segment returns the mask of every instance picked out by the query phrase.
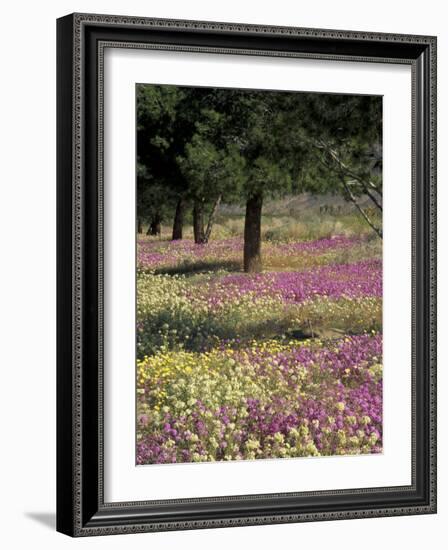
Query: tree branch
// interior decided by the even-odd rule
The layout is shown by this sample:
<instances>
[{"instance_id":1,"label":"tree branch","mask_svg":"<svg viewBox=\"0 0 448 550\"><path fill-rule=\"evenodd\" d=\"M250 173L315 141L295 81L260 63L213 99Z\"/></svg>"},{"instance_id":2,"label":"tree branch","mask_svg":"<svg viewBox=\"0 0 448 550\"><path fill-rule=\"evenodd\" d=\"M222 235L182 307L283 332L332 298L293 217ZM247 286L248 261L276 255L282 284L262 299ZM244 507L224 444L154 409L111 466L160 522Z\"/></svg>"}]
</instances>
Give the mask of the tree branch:
<instances>
[{"instance_id":1,"label":"tree branch","mask_svg":"<svg viewBox=\"0 0 448 550\"><path fill-rule=\"evenodd\" d=\"M364 192L379 210L383 211L382 205L367 187L369 187L377 193L382 199L382 194L374 183L368 179L366 180L349 168L340 158L337 152L324 142L321 140L315 143L318 148L323 149L328 153L339 168L340 176L345 175L350 177L360 183Z\"/></svg>"},{"instance_id":2,"label":"tree branch","mask_svg":"<svg viewBox=\"0 0 448 550\"><path fill-rule=\"evenodd\" d=\"M376 232L381 239L383 238L381 229L375 226L375 225L364 210L358 203L356 199L348 185L343 176L341 174L340 179L350 199L372 229Z\"/></svg>"}]
</instances>

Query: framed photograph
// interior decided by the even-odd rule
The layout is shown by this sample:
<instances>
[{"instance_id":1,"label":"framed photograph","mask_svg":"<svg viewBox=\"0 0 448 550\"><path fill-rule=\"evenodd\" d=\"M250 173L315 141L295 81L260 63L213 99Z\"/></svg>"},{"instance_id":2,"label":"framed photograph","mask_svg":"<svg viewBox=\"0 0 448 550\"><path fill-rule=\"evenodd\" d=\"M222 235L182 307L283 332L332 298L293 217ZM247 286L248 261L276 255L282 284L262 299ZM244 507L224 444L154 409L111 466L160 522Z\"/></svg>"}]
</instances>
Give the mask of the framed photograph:
<instances>
[{"instance_id":1,"label":"framed photograph","mask_svg":"<svg viewBox=\"0 0 448 550\"><path fill-rule=\"evenodd\" d=\"M72 536L80 536L436 513L436 37L84 14L72 14L57 20L58 268L57 530Z\"/></svg>"}]
</instances>

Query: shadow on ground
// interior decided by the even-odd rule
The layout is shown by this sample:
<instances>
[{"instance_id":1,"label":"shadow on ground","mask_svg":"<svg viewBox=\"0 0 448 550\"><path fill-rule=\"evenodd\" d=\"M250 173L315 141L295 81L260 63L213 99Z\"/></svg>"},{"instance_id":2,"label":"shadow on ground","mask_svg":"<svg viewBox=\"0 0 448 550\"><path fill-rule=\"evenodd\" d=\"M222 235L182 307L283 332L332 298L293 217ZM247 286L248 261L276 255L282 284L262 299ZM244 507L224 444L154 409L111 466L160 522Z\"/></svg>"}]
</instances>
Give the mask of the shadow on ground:
<instances>
[{"instance_id":1,"label":"shadow on ground","mask_svg":"<svg viewBox=\"0 0 448 550\"><path fill-rule=\"evenodd\" d=\"M187 262L171 267L163 267L155 270L155 274L162 275L194 275L200 273L216 272L221 270L230 272L237 271L241 271L241 267L240 263L233 261L225 261L207 262Z\"/></svg>"},{"instance_id":2,"label":"shadow on ground","mask_svg":"<svg viewBox=\"0 0 448 550\"><path fill-rule=\"evenodd\" d=\"M56 514L53 512L25 512L25 516L37 522L50 529L55 530L56 528Z\"/></svg>"}]
</instances>

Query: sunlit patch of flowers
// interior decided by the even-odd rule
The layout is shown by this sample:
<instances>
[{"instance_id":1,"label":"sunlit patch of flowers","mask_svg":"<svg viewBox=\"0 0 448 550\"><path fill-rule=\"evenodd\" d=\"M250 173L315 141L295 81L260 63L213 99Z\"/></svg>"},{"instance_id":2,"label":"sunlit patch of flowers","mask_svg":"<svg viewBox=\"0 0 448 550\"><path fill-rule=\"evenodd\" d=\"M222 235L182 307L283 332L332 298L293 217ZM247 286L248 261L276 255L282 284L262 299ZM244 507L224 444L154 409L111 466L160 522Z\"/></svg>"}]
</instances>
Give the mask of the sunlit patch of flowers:
<instances>
[{"instance_id":1,"label":"sunlit patch of flowers","mask_svg":"<svg viewBox=\"0 0 448 550\"><path fill-rule=\"evenodd\" d=\"M326 296L334 298L339 298L343 296L353 298L363 296L382 296L382 263L377 260L365 260L357 263L324 266L301 272L272 272L248 275L244 274L230 275L215 279L210 288L212 295L240 296L251 292L256 296L278 297L282 302L303 302L315 296Z\"/></svg>"},{"instance_id":2,"label":"sunlit patch of flowers","mask_svg":"<svg viewBox=\"0 0 448 550\"><path fill-rule=\"evenodd\" d=\"M188 270L195 267L215 269L219 268L231 270L242 267L243 239L238 237L217 240L212 240L206 245L196 244L190 240L171 241L154 239L140 239L137 248L137 262L140 269L145 270L171 271L175 268ZM297 269L301 270L321 265L362 260L371 257L372 253L365 239L361 238L337 236L330 238L325 238L314 241L282 243L280 244L267 241L263 243L263 259L266 269Z\"/></svg>"},{"instance_id":3,"label":"sunlit patch of flowers","mask_svg":"<svg viewBox=\"0 0 448 550\"><path fill-rule=\"evenodd\" d=\"M241 348L236 342L228 342L207 352L163 351L139 361L137 370L138 404L138 427L137 460L138 464L268 458L371 453L382 452L382 339L380 334L365 334L332 341L308 340L304 342L271 340L260 342L253 341Z\"/></svg>"},{"instance_id":4,"label":"sunlit patch of flowers","mask_svg":"<svg viewBox=\"0 0 448 550\"><path fill-rule=\"evenodd\" d=\"M142 240L138 246L137 296L137 464L378 453L382 451L382 270L379 242L361 238L337 236L308 242L264 242L262 248L264 273L246 274L241 272L242 238L235 238L212 241L206 245L196 245L190 241Z\"/></svg>"},{"instance_id":5,"label":"sunlit patch of flowers","mask_svg":"<svg viewBox=\"0 0 448 550\"><path fill-rule=\"evenodd\" d=\"M319 333L319 329L335 329L345 332L358 333L371 330L380 330L382 317L381 278L381 267L376 260L345 266L327 266L302 273L288 272L265 273L257 275L240 274L223 276L206 274L198 278L164 275L142 272L138 275L137 290L137 353L139 358L155 353L162 347L170 349L202 350L217 346L222 339L267 338L303 328Z\"/></svg>"}]
</instances>

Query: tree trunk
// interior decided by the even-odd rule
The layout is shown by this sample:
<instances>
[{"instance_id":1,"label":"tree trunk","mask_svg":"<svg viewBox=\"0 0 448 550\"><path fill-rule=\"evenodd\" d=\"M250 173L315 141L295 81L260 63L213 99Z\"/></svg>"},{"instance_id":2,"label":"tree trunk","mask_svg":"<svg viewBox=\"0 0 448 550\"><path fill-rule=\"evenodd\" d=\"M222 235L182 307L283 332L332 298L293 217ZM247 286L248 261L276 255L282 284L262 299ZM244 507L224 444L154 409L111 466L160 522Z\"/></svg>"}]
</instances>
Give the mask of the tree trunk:
<instances>
[{"instance_id":1,"label":"tree trunk","mask_svg":"<svg viewBox=\"0 0 448 550\"><path fill-rule=\"evenodd\" d=\"M244 271L249 273L254 272L260 272L262 268L261 255L261 219L263 198L262 193L256 193L247 200L246 207L244 234Z\"/></svg>"},{"instance_id":2,"label":"tree trunk","mask_svg":"<svg viewBox=\"0 0 448 550\"><path fill-rule=\"evenodd\" d=\"M193 222L194 240L196 244L203 244L205 239L204 228L203 203L199 201L195 201L193 208Z\"/></svg>"},{"instance_id":3,"label":"tree trunk","mask_svg":"<svg viewBox=\"0 0 448 550\"><path fill-rule=\"evenodd\" d=\"M137 223L137 230L139 234L143 233L143 229L142 222L141 218L138 218Z\"/></svg>"},{"instance_id":4,"label":"tree trunk","mask_svg":"<svg viewBox=\"0 0 448 550\"><path fill-rule=\"evenodd\" d=\"M160 235L161 233L161 218L159 214L155 214L157 215L154 215L150 223L147 231L147 235L156 236Z\"/></svg>"},{"instance_id":5,"label":"tree trunk","mask_svg":"<svg viewBox=\"0 0 448 550\"><path fill-rule=\"evenodd\" d=\"M208 220L207 226L204 237L204 243L208 243L211 233L212 229L219 207L222 197L222 195L219 195L214 204Z\"/></svg>"},{"instance_id":6,"label":"tree trunk","mask_svg":"<svg viewBox=\"0 0 448 550\"><path fill-rule=\"evenodd\" d=\"M181 240L183 236L184 209L184 200L181 196L177 202L173 225L172 240Z\"/></svg>"}]
</instances>

